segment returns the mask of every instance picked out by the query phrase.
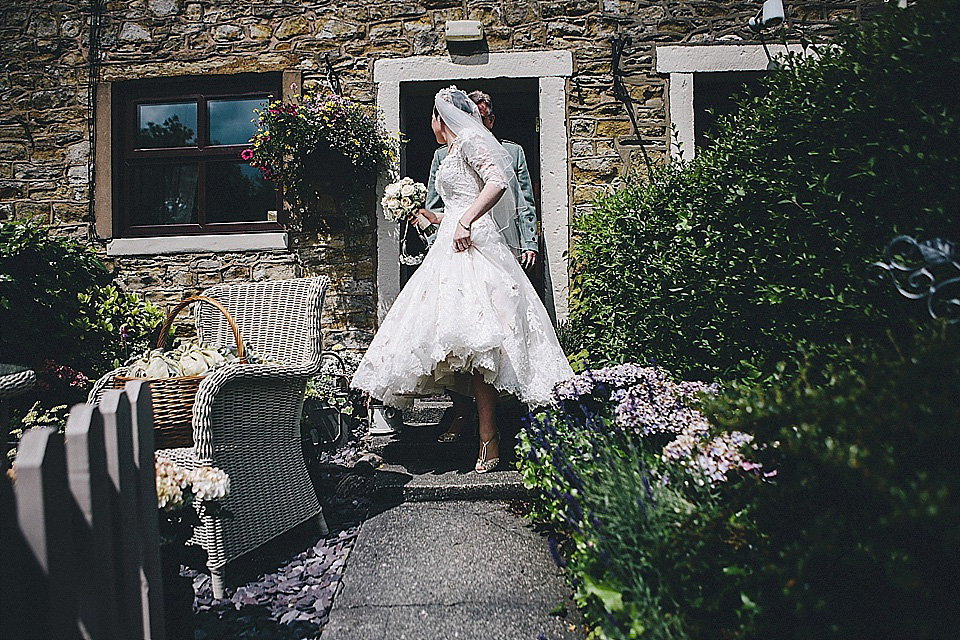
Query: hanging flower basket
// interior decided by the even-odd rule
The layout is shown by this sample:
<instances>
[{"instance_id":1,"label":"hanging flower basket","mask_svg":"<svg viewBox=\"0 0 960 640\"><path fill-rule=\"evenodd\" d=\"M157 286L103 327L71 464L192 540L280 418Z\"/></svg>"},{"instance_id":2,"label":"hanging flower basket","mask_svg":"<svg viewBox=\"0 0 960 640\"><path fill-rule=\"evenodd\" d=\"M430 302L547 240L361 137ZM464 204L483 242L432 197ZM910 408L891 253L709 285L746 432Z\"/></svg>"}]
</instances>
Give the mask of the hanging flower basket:
<instances>
[{"instance_id":1,"label":"hanging flower basket","mask_svg":"<svg viewBox=\"0 0 960 640\"><path fill-rule=\"evenodd\" d=\"M322 195L332 196L342 205L343 213L357 223L372 213L361 209L365 194L372 193L379 175L392 175L399 161L400 134L388 133L378 111L334 94L309 92L293 97L287 102L275 101L264 110L258 110L258 131L251 140L251 148L243 151L242 158L261 171L266 179L276 182L282 187L285 198L300 216L306 216Z\"/></svg>"}]
</instances>

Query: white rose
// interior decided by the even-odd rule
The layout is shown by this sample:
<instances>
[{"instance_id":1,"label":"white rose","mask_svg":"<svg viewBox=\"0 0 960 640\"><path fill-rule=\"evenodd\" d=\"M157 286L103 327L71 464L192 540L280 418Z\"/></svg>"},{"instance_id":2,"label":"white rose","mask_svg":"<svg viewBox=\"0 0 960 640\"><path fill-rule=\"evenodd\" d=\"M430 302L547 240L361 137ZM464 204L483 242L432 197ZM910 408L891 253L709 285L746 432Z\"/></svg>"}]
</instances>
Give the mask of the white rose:
<instances>
[{"instance_id":1,"label":"white rose","mask_svg":"<svg viewBox=\"0 0 960 640\"><path fill-rule=\"evenodd\" d=\"M414 186L410 184L406 184L402 186L400 191L402 195L407 197L412 196L416 193Z\"/></svg>"},{"instance_id":2,"label":"white rose","mask_svg":"<svg viewBox=\"0 0 960 640\"><path fill-rule=\"evenodd\" d=\"M408 209L412 207L413 203L411 199L407 197L403 197L400 201L401 205L406 209Z\"/></svg>"},{"instance_id":3,"label":"white rose","mask_svg":"<svg viewBox=\"0 0 960 640\"><path fill-rule=\"evenodd\" d=\"M385 188L384 192L386 196L394 196L398 194L402 186L394 182L394 184L389 185Z\"/></svg>"}]
</instances>

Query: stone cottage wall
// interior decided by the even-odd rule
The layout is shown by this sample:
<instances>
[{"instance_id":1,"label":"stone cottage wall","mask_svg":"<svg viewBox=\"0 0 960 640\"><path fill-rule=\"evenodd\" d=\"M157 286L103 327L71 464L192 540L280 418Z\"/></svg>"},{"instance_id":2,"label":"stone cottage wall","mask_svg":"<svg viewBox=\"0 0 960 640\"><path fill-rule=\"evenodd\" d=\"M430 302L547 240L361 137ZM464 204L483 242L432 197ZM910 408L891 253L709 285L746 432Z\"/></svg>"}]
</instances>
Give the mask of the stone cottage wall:
<instances>
[{"instance_id":1,"label":"stone cottage wall","mask_svg":"<svg viewBox=\"0 0 960 640\"><path fill-rule=\"evenodd\" d=\"M115 0L103 3L98 15L89 3L6 0L0 11L0 218L42 217L62 233L83 239L104 250L105 240L94 233L91 201L93 114L91 104L95 83L171 75L279 71L302 71L304 85L324 81L328 53L350 98L374 103L373 63L380 58L447 54L442 31L447 20L470 18L484 22L489 51L570 50L574 57L574 76L569 80L567 104L573 214L588 207L595 196L616 186L626 174L643 169L645 157L660 163L668 146L664 79L654 71L655 44L758 43L745 21L759 9L760 2L697 0L554 0L290 1L239 3L228 0ZM166 305L213 284L324 273L334 280L324 313L333 339L357 349L369 341L375 326L376 240L372 225L355 231L327 233L293 231L291 251L128 257L107 260L124 287ZM829 38L840 20L865 20L877 5L876 0L788 2L787 40ZM621 64L636 110L639 130L635 136L623 106L611 95L611 37L620 34L632 37Z\"/></svg>"}]
</instances>

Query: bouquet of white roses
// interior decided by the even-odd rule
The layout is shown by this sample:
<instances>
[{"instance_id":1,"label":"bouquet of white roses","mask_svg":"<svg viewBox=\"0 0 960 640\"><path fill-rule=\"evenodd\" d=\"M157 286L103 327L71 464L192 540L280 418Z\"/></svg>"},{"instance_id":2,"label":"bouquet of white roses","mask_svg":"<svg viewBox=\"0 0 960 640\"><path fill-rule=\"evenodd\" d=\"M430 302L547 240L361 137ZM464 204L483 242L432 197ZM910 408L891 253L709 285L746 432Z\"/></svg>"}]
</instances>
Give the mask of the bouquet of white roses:
<instances>
[{"instance_id":1,"label":"bouquet of white roses","mask_svg":"<svg viewBox=\"0 0 960 640\"><path fill-rule=\"evenodd\" d=\"M386 186L381 203L385 216L389 221L399 222L415 216L417 228L428 235L436 231L436 226L417 211L424 206L427 192L426 186L413 180L407 176L398 181Z\"/></svg>"}]
</instances>

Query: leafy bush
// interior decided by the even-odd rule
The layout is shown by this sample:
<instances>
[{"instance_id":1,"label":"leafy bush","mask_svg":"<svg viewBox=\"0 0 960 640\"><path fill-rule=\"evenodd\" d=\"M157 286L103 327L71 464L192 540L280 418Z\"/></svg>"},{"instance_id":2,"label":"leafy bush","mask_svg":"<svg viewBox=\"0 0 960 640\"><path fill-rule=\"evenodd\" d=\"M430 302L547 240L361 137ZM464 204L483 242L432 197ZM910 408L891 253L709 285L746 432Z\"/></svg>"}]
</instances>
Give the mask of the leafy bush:
<instances>
[{"instance_id":1,"label":"leafy bush","mask_svg":"<svg viewBox=\"0 0 960 640\"><path fill-rule=\"evenodd\" d=\"M49 236L46 227L37 220L24 222L16 221L0 221L0 327L0 361L35 366L47 358L63 362L63 355L75 351L81 331L73 323L81 314L82 304L77 294L108 285L111 275L90 249L68 239Z\"/></svg>"},{"instance_id":2,"label":"leafy bush","mask_svg":"<svg viewBox=\"0 0 960 640\"><path fill-rule=\"evenodd\" d=\"M646 183L639 181L603 200L576 221L571 327L580 342L598 362L653 359L684 377L713 378L772 373L783 356L796 353L799 344L841 344L849 335L871 343L883 339L880 319L900 313L889 306L889 294L870 291L863 274L890 238L900 233L950 236L960 225L960 85L960 0L929 0L902 10L890 4L862 29L845 28L835 47L823 47L810 59L793 56L765 79L764 96L743 97L738 114L722 122L716 139L691 162L663 167Z\"/></svg>"},{"instance_id":3,"label":"leafy bush","mask_svg":"<svg viewBox=\"0 0 960 640\"><path fill-rule=\"evenodd\" d=\"M676 384L660 369L630 364L582 373L556 389L558 407L532 417L520 438L520 467L526 486L538 489L541 496L535 513L567 537L558 547L555 538L551 545L559 564L566 560L576 586L576 595L596 638L746 637L755 610L752 565L760 539L746 512L732 510L728 494L743 482L756 483L762 477L738 450L689 447L685 456L668 456L671 445L691 437L708 445L715 434L700 434L704 421L696 409L696 393L714 390L704 385Z\"/></svg>"},{"instance_id":4,"label":"leafy bush","mask_svg":"<svg viewBox=\"0 0 960 640\"><path fill-rule=\"evenodd\" d=\"M0 361L32 366L41 373L41 390L54 397L50 401L55 403L76 401L78 371L93 379L113 368L133 354L145 350L152 334L163 321L163 311L133 294L125 293L109 284L113 277L90 249L72 240L51 236L39 221L2 221L0 225L0 326ZM64 368L74 370L68 381L61 383Z\"/></svg>"},{"instance_id":5,"label":"leafy bush","mask_svg":"<svg viewBox=\"0 0 960 640\"><path fill-rule=\"evenodd\" d=\"M759 598L758 636L782 638L954 638L960 621L956 606L960 593L960 457L960 405L956 402L960 381L960 335L954 327L939 326L892 340L874 352L854 354L849 365L825 368L807 363L800 374L768 390L738 385L705 410L713 423L752 433L760 444L759 461L778 470L775 482L758 485L755 492L738 496L738 503L747 504L773 555L755 563L771 586Z\"/></svg>"}]
</instances>

